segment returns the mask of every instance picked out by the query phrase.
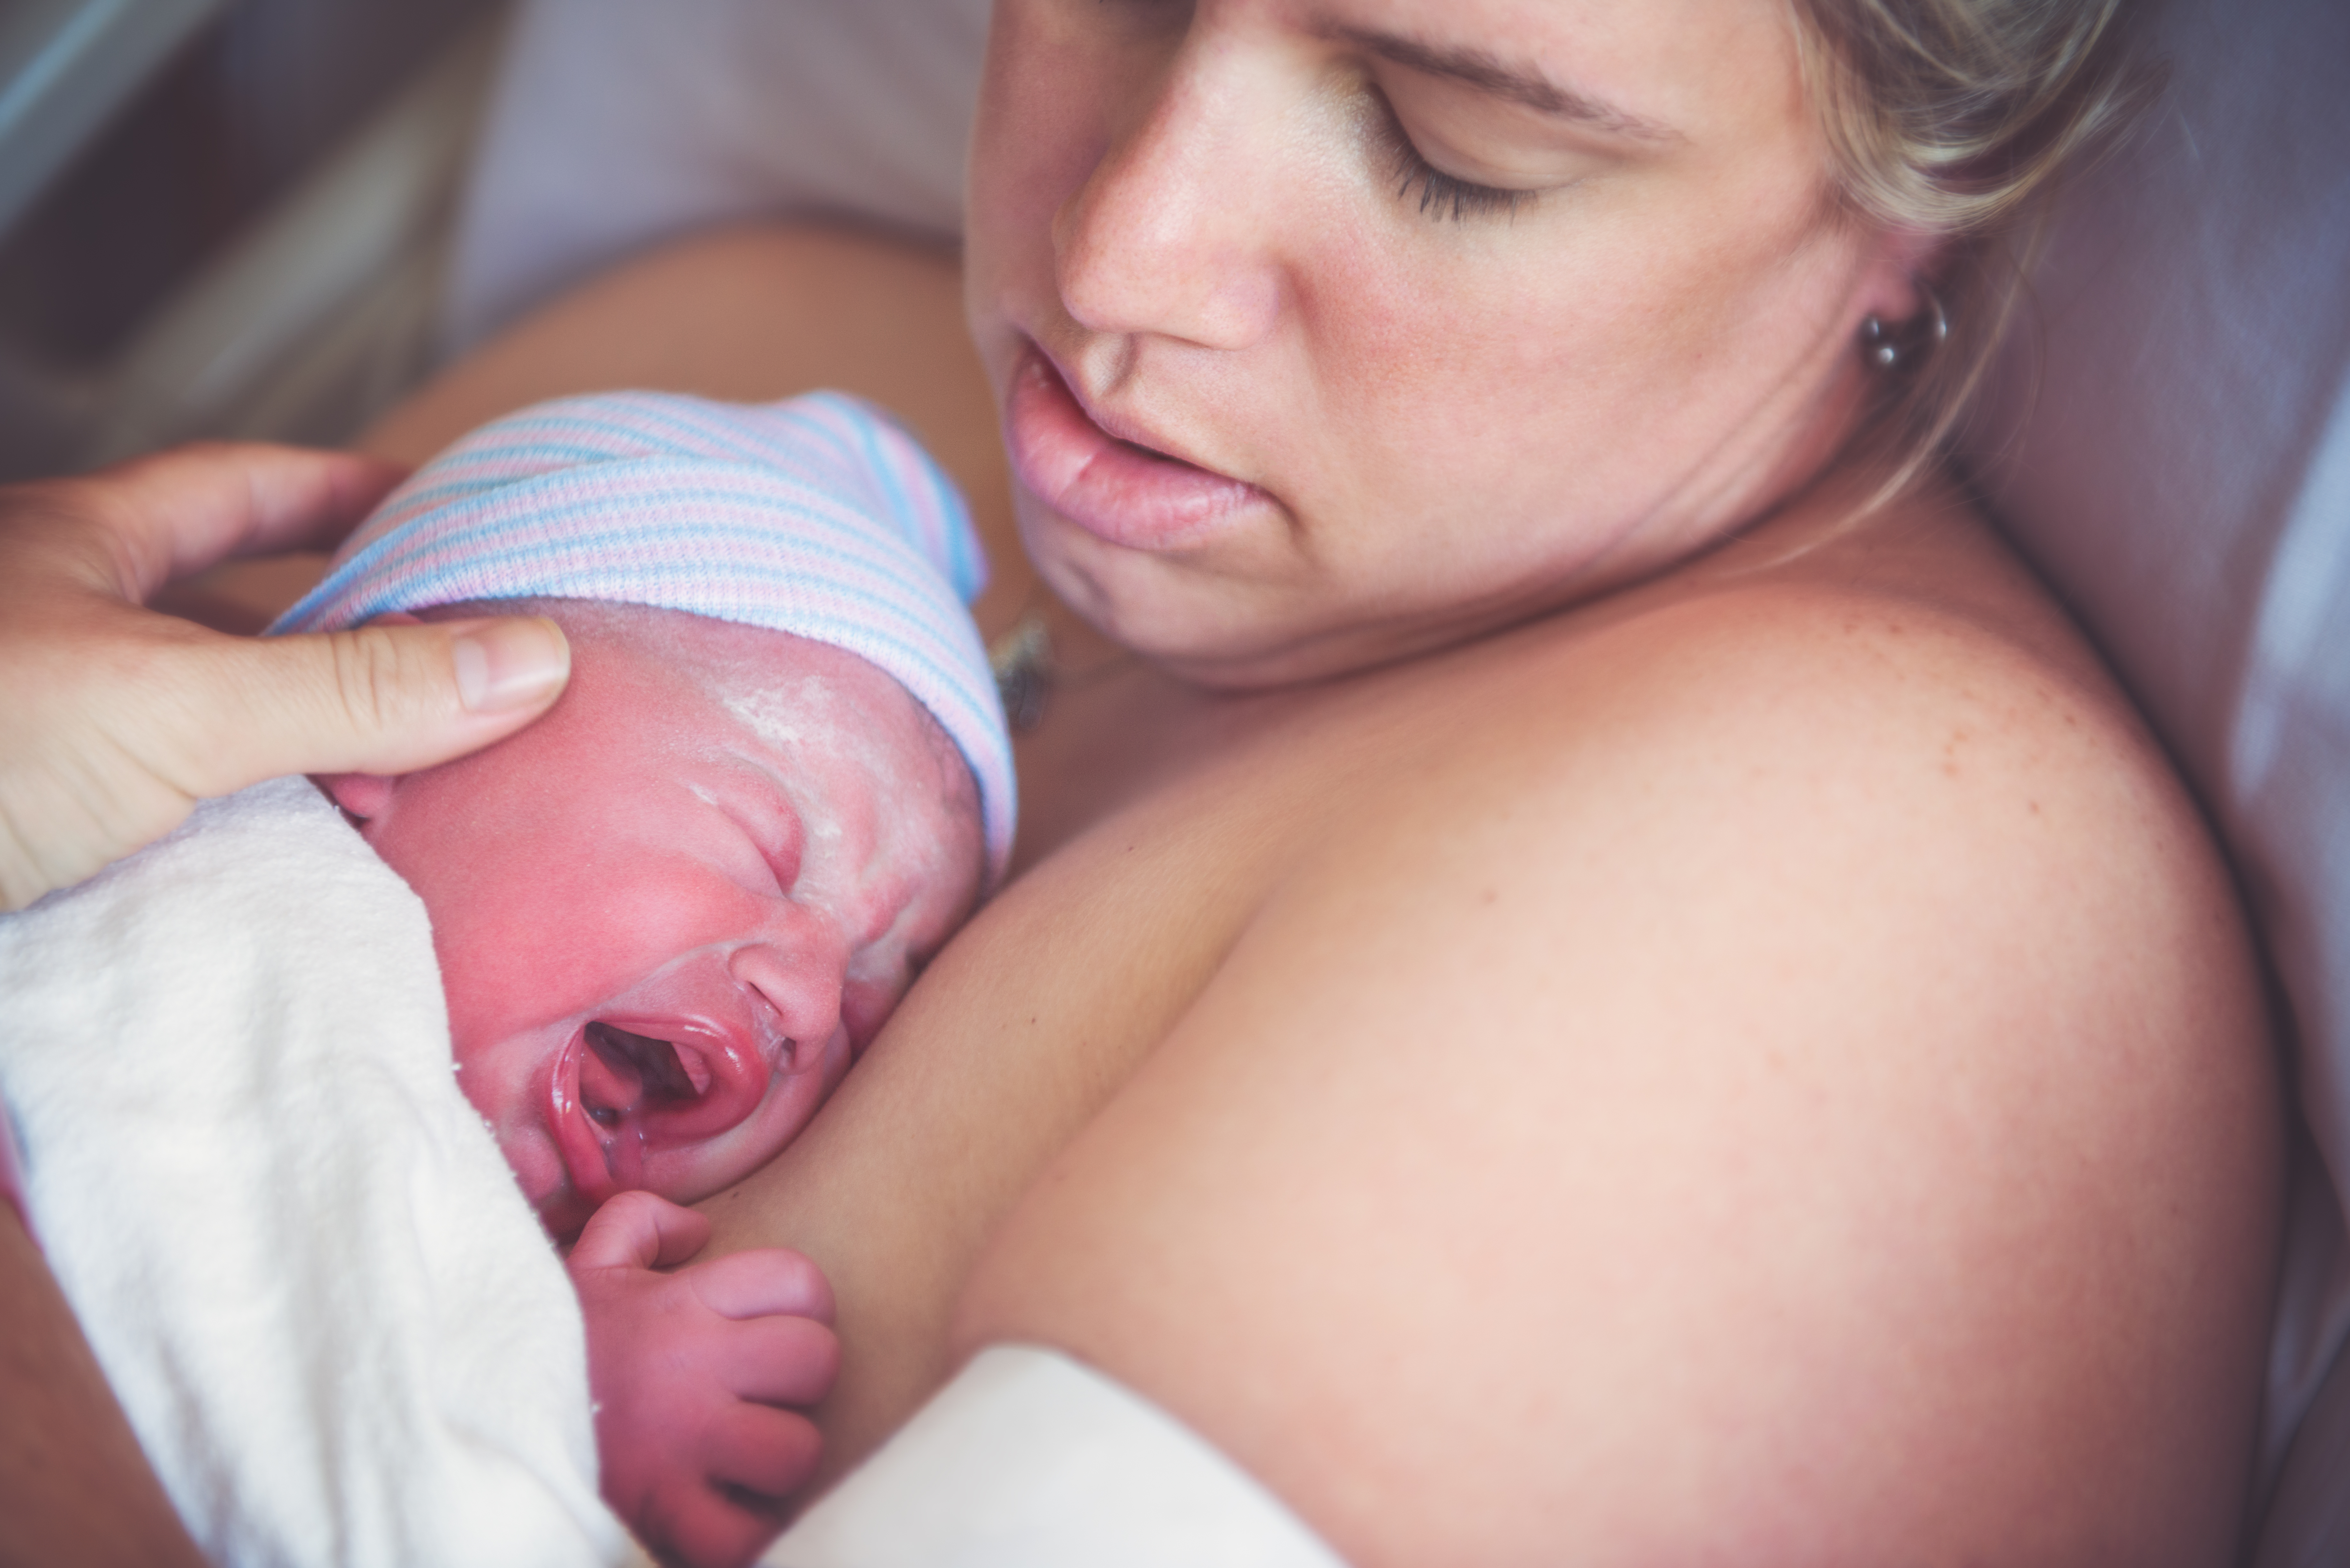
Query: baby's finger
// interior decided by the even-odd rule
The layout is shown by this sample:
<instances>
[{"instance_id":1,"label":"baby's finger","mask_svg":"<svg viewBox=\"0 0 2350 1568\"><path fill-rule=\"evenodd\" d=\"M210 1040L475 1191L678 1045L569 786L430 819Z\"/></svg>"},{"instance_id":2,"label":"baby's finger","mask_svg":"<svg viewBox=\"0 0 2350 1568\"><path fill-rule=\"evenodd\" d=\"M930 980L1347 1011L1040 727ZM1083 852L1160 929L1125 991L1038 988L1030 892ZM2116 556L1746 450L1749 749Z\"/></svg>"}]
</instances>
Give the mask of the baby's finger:
<instances>
[{"instance_id":1,"label":"baby's finger","mask_svg":"<svg viewBox=\"0 0 2350 1568\"><path fill-rule=\"evenodd\" d=\"M649 1268L684 1262L698 1251L709 1238L712 1224L706 1217L643 1190L620 1193L602 1205L587 1223L568 1258L572 1270L628 1266Z\"/></svg>"},{"instance_id":2,"label":"baby's finger","mask_svg":"<svg viewBox=\"0 0 2350 1568\"><path fill-rule=\"evenodd\" d=\"M732 1406L712 1420L703 1435L702 1449L704 1466L711 1480L768 1499L783 1499L799 1490L814 1474L820 1454L821 1440L811 1420L795 1412L748 1403Z\"/></svg>"},{"instance_id":3,"label":"baby's finger","mask_svg":"<svg viewBox=\"0 0 2350 1568\"><path fill-rule=\"evenodd\" d=\"M713 1312L729 1318L745 1319L771 1314L787 1314L832 1323L835 1306L828 1283L812 1261L789 1250L771 1248L733 1253L697 1266L687 1273L698 1298Z\"/></svg>"},{"instance_id":4,"label":"baby's finger","mask_svg":"<svg viewBox=\"0 0 2350 1568\"><path fill-rule=\"evenodd\" d=\"M780 1532L786 1515L780 1504L719 1488L701 1486L662 1511L658 1519L646 1518L632 1521L647 1545L671 1568L743 1568Z\"/></svg>"},{"instance_id":5,"label":"baby's finger","mask_svg":"<svg viewBox=\"0 0 2350 1568\"><path fill-rule=\"evenodd\" d=\"M720 1384L737 1397L774 1405L812 1406L829 1392L839 1365L838 1339L830 1327L806 1317L779 1315L757 1318L728 1326L722 1356L713 1359L712 1366Z\"/></svg>"}]
</instances>

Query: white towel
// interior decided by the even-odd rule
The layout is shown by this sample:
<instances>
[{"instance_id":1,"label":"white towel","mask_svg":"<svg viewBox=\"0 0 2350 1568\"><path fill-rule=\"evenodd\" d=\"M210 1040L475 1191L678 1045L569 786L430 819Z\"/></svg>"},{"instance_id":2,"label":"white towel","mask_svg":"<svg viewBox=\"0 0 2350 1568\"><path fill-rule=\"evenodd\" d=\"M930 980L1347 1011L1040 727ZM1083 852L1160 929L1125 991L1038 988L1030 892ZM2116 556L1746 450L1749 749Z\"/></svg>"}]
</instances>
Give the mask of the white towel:
<instances>
[{"instance_id":1,"label":"white towel","mask_svg":"<svg viewBox=\"0 0 2350 1568\"><path fill-rule=\"evenodd\" d=\"M1214 1447L1151 1402L1097 1370L1052 1349L998 1345L983 1350L891 1438L761 1556L762 1568L1345 1568L1342 1561L1273 1494Z\"/></svg>"},{"instance_id":2,"label":"white towel","mask_svg":"<svg viewBox=\"0 0 2350 1568\"><path fill-rule=\"evenodd\" d=\"M177 834L87 883L0 920L0 1098L14 1115L38 1240L162 1481L201 1547L221 1564L552 1567L642 1560L598 1496L581 1314L568 1281L484 1125L454 1085L440 981L422 906L306 780L291 777L203 805Z\"/></svg>"}]
</instances>

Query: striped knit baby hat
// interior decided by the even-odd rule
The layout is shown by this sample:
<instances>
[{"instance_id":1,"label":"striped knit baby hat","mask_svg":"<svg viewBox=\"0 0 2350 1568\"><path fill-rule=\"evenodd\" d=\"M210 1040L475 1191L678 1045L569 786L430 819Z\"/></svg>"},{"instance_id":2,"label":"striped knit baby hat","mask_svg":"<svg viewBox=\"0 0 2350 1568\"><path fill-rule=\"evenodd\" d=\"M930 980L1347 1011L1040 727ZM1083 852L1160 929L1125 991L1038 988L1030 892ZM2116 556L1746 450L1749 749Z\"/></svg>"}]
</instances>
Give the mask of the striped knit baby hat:
<instances>
[{"instance_id":1,"label":"striped knit baby hat","mask_svg":"<svg viewBox=\"0 0 2350 1568\"><path fill-rule=\"evenodd\" d=\"M645 605L781 630L851 651L892 677L928 709L961 749L979 786L993 886L1007 864L1017 812L1009 735L985 651L964 605L985 585L985 559L955 486L908 433L878 409L843 393L822 391L761 407L645 391L599 394L544 402L477 429L427 463L388 497L338 553L325 580L271 627L272 634L345 629L388 612L478 600L556 597Z\"/></svg>"}]
</instances>

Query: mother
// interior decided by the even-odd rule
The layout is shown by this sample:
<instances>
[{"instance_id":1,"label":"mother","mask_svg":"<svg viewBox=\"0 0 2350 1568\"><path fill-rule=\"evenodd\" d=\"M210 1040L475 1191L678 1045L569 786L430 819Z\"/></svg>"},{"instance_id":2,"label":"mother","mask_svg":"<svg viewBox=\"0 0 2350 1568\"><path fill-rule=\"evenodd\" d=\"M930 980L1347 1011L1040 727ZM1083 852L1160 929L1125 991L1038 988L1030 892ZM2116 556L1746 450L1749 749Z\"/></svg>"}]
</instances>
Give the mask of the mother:
<instances>
[{"instance_id":1,"label":"mother","mask_svg":"<svg viewBox=\"0 0 2350 1568\"><path fill-rule=\"evenodd\" d=\"M1928 459L2000 316L1990 239L2122 91L2106 6L1968 0L1562 4L1555 0L999 0L973 162L966 303L1009 448L1027 561L998 607L1052 623L1070 673L1026 747L1024 873L949 947L812 1131L715 1210L723 1246L788 1240L833 1278L847 1358L826 1421L836 1465L863 1454L978 1345L1057 1345L1157 1401L1255 1472L1351 1561L2220 1561L2239 1529L2275 1248L2280 1118L2254 968L2226 879L2185 796L2094 655ZM940 275L865 246L755 234L683 248L580 296L419 402L387 439L428 446L497 400L644 370L601 346L659 341L668 303L760 286L764 329L870 317L866 344L939 299ZM63 492L87 509L133 505L138 477Z\"/></svg>"}]
</instances>

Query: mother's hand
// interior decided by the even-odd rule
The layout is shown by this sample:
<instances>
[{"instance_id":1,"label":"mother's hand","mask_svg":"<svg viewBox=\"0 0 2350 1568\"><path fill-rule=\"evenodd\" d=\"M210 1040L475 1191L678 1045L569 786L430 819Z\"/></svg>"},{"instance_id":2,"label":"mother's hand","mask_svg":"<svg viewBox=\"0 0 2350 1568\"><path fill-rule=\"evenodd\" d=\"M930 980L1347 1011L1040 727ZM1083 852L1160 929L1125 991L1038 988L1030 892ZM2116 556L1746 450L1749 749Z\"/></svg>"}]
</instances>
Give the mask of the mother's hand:
<instances>
[{"instance_id":1,"label":"mother's hand","mask_svg":"<svg viewBox=\"0 0 2350 1568\"><path fill-rule=\"evenodd\" d=\"M171 831L200 799L293 772L407 773L476 749L519 729L549 707L568 676L568 649L554 623L538 618L450 621L263 640L227 636L141 607L159 588L227 557L332 545L400 477L399 469L374 459L256 444L204 444L135 461L92 475L0 487L0 909L18 908Z\"/></svg>"}]
</instances>

